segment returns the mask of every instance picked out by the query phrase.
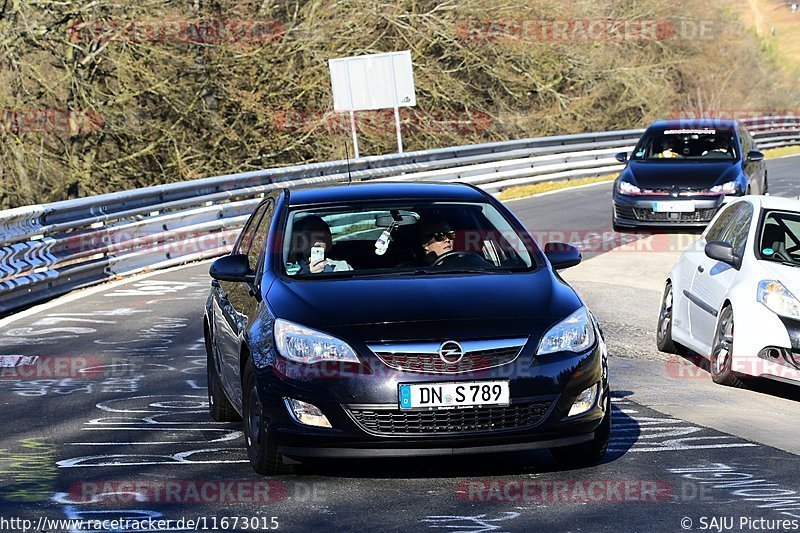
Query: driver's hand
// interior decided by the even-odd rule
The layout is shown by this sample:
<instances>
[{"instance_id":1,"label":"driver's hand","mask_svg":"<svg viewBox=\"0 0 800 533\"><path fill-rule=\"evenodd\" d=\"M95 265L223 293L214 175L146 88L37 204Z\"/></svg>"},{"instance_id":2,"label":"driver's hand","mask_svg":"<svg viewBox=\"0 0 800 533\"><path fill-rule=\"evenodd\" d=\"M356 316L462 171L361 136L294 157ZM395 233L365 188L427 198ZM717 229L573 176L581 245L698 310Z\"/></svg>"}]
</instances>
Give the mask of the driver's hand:
<instances>
[{"instance_id":1,"label":"driver's hand","mask_svg":"<svg viewBox=\"0 0 800 533\"><path fill-rule=\"evenodd\" d=\"M322 259L316 260L312 262L309 257L310 265L310 273L322 273L327 265L327 259Z\"/></svg>"}]
</instances>

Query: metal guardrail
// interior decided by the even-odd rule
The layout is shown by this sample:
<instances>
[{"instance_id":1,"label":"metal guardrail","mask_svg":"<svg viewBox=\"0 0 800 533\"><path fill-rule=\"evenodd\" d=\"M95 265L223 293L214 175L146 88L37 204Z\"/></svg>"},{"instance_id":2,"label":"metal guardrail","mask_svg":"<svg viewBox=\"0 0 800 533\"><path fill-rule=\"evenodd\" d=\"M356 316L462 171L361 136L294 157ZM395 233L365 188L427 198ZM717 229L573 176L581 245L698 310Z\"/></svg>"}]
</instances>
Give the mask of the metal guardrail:
<instances>
[{"instance_id":1,"label":"metal guardrail","mask_svg":"<svg viewBox=\"0 0 800 533\"><path fill-rule=\"evenodd\" d=\"M279 187L342 182L348 180L348 161L340 160L226 175L47 204L21 207L0 212L0 316L29 305L80 288L144 270L162 268L228 253L250 212L264 194ZM473 183L493 193L510 186L552 180L561 180L612 173L623 167L614 159L614 153L631 150L644 130L631 130L536 138L359 158L349 162L353 181L382 180L417 180ZM753 134L764 148L800 143L800 121L789 117L770 117L753 121Z\"/></svg>"}]
</instances>

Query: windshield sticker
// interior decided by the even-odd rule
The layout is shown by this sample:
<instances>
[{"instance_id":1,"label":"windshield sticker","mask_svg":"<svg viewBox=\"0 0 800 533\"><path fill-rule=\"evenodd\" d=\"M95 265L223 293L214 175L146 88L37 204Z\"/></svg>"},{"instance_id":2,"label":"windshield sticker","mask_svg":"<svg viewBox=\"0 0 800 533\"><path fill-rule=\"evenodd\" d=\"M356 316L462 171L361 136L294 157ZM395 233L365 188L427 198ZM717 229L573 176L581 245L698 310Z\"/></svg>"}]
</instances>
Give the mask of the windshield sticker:
<instances>
[{"instance_id":1,"label":"windshield sticker","mask_svg":"<svg viewBox=\"0 0 800 533\"><path fill-rule=\"evenodd\" d=\"M678 129L674 130L665 130L663 135L680 135L693 134L708 135L712 135L716 134L716 130L712 129Z\"/></svg>"},{"instance_id":2,"label":"windshield sticker","mask_svg":"<svg viewBox=\"0 0 800 533\"><path fill-rule=\"evenodd\" d=\"M775 253L773 249L771 248L766 248L762 250L762 252L763 254L769 256L773 255Z\"/></svg>"}]
</instances>

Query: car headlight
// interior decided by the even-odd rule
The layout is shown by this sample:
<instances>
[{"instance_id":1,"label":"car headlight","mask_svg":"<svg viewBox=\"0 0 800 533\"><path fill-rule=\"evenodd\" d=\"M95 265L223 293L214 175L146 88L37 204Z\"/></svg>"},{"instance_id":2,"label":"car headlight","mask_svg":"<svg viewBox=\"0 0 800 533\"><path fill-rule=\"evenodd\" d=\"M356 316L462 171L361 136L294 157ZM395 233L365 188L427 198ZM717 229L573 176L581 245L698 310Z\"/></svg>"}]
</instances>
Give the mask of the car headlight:
<instances>
[{"instance_id":1,"label":"car headlight","mask_svg":"<svg viewBox=\"0 0 800 533\"><path fill-rule=\"evenodd\" d=\"M274 326L274 335L278 353L285 358L295 362L307 364L330 361L339 361L360 363L353 349L346 343L336 338L321 332L281 319L276 319Z\"/></svg>"},{"instance_id":2,"label":"car headlight","mask_svg":"<svg viewBox=\"0 0 800 533\"><path fill-rule=\"evenodd\" d=\"M639 187L631 183L626 181L620 180L618 183L618 191L620 194L635 195L641 195L642 191Z\"/></svg>"},{"instance_id":3,"label":"car headlight","mask_svg":"<svg viewBox=\"0 0 800 533\"><path fill-rule=\"evenodd\" d=\"M581 307L565 319L550 329L542 338L537 349L537 355L542 355L565 351L578 353L586 350L594 345L596 338L594 325L586 307Z\"/></svg>"},{"instance_id":4,"label":"car headlight","mask_svg":"<svg viewBox=\"0 0 800 533\"><path fill-rule=\"evenodd\" d=\"M723 184L712 187L709 191L711 194L724 195L729 194L733 194L737 192L737 185L735 181L731 181Z\"/></svg>"},{"instance_id":5,"label":"car headlight","mask_svg":"<svg viewBox=\"0 0 800 533\"><path fill-rule=\"evenodd\" d=\"M770 310L779 315L789 318L800 319L800 302L783 284L778 281L772 280L765 280L760 282L758 286L757 299Z\"/></svg>"}]
</instances>

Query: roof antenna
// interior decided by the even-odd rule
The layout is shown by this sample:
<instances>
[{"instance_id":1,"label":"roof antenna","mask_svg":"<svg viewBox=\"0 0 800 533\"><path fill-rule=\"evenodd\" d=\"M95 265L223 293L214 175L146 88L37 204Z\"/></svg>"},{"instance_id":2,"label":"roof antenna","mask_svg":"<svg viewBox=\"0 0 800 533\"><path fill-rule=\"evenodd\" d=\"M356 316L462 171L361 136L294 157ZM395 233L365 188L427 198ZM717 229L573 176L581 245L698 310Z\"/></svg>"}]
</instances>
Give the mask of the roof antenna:
<instances>
[{"instance_id":1,"label":"roof antenna","mask_svg":"<svg viewBox=\"0 0 800 533\"><path fill-rule=\"evenodd\" d=\"M348 145L346 141L344 143L346 158L348 177L348 184L349 186L352 182L352 177L350 169L349 153L348 149Z\"/></svg>"}]
</instances>

